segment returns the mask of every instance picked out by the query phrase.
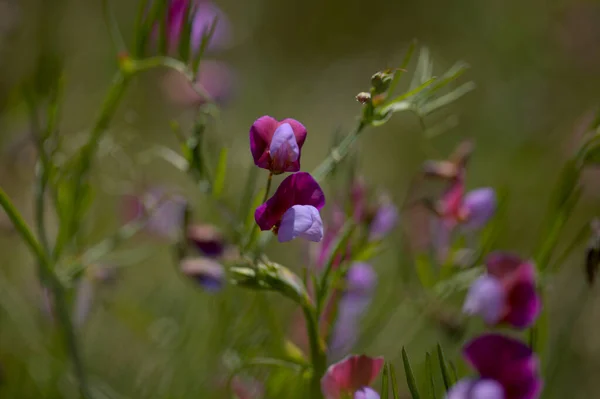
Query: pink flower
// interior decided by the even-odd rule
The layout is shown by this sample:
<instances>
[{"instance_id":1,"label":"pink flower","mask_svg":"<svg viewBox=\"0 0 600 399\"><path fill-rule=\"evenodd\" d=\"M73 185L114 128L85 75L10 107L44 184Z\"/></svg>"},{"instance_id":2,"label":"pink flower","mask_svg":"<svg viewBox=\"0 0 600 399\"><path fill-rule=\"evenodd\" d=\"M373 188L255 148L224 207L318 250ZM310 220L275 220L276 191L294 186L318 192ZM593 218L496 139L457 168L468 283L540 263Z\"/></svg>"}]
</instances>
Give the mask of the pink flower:
<instances>
[{"instance_id":1,"label":"pink flower","mask_svg":"<svg viewBox=\"0 0 600 399\"><path fill-rule=\"evenodd\" d=\"M526 328L532 324L538 316L541 309L541 301L536 291L535 278L535 266L530 262L524 261L515 255L500 253L493 253L486 258L487 273L475 280L471 286L467 295L463 309L466 313L479 315L490 325L505 323L520 329Z\"/></svg>"},{"instance_id":2,"label":"pink flower","mask_svg":"<svg viewBox=\"0 0 600 399\"><path fill-rule=\"evenodd\" d=\"M300 237L317 242L323 238L323 226L319 211L325 204L325 198L322 189L309 173L299 172L289 176L283 180L273 196L255 210L255 220L262 231L274 229L280 242L285 242Z\"/></svg>"},{"instance_id":3,"label":"pink flower","mask_svg":"<svg viewBox=\"0 0 600 399\"><path fill-rule=\"evenodd\" d=\"M326 399L339 399L352 396L356 399L361 398L371 399L380 397L377 393L368 387L378 375L384 363L383 357L372 358L364 355L359 356L355 355L344 358L344 359L330 366L321 381L322 392Z\"/></svg>"},{"instance_id":4,"label":"pink flower","mask_svg":"<svg viewBox=\"0 0 600 399\"><path fill-rule=\"evenodd\" d=\"M300 170L300 165L301 149L306 138L307 132L305 127L299 122L290 118L279 121L269 116L263 116L255 121L250 130L250 146L253 158L255 163L258 167L270 170L273 174L280 174L286 172L296 172Z\"/></svg>"},{"instance_id":5,"label":"pink flower","mask_svg":"<svg viewBox=\"0 0 600 399\"><path fill-rule=\"evenodd\" d=\"M193 15L192 30L190 40L191 52L195 53L200 47L204 33L208 31L214 19L217 18L217 22L214 33L207 49L214 50L226 47L231 40L231 25L225 14L215 5L208 1L202 0L170 0L169 7L168 23L167 27L169 35L169 47L172 52L177 50L183 32L185 12L188 5L191 1L193 2L192 7L196 7Z\"/></svg>"},{"instance_id":6,"label":"pink flower","mask_svg":"<svg viewBox=\"0 0 600 399\"><path fill-rule=\"evenodd\" d=\"M450 389L447 395L446 399L535 399L539 397L542 383L539 374L539 363L537 358L529 347L517 340L498 334L487 334L474 339L466 345L463 351L464 357L479 372L480 378L466 378L461 380Z\"/></svg>"}]
</instances>

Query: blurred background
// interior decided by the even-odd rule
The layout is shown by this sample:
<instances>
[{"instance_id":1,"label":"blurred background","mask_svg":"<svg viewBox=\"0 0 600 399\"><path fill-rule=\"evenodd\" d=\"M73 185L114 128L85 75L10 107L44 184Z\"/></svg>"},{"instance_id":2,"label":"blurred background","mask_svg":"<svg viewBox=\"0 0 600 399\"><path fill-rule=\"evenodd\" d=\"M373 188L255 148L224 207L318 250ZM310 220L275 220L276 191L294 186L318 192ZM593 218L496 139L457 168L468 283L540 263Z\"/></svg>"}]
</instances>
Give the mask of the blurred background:
<instances>
[{"instance_id":1,"label":"blurred background","mask_svg":"<svg viewBox=\"0 0 600 399\"><path fill-rule=\"evenodd\" d=\"M436 75L460 59L472 66L462 80L474 80L478 89L424 121L427 128L451 121L446 131L423 146L420 121L410 113L395 115L390 122L361 136L358 147L360 171L372 187L387 192L400 207L410 182L426 158L445 158L460 140L471 137L477 145L468 172L468 187L491 186L510 192L503 230L494 246L530 257L536 248L548 198L562 164L577 146L579 124L598 104L600 88L600 1L491 1L307 0L300 2L288 0L215 0L232 28L227 46L208 54L227 79L220 120L210 127L208 138L218 155L218 145L230 148L226 193L231 202L239 198L252 160L248 145L248 129L258 116L293 117L307 126L308 138L303 149L303 170L311 170L326 156L335 131L349 132L361 110L354 95L369 88L372 73L399 65L412 38L430 48ZM222 385L240 358L273 353L277 338L290 332L294 317L293 304L273 294L262 295L230 288L216 295L201 291L178 274L170 245L137 236L128 246L131 259L112 282L96 288L91 314L79 327L86 364L98 398L227 398ZM32 217L35 152L29 143L29 116L18 89L35 78L42 91L45 79L59 64L64 66L65 94L59 129L68 148L85 139L115 70L117 57L103 19L100 1L0 0L0 182L29 221ZM177 141L168 125L174 119L188 125L195 114L171 85L168 73L151 71L131 84L97 157L94 169L95 200L85 242L94 243L119 228L122 196L156 184L174 188L191 201L196 221L220 223L213 209L179 170L147 154L158 143L177 150ZM43 310L43 295L38 288L33 260L0 214L0 398L48 398L76 396L67 361L51 321ZM595 374L600 365L599 308L598 295L583 283L583 245L552 279L545 305L549 312L552 344L558 366L547 376L545 398L592 398L600 387ZM400 349L405 345L419 374L424 370L424 354L441 341L449 356L458 361L460 345L482 326L471 322L460 334L446 330L436 315L424 314L407 300L397 279L399 270L413 267L399 244L402 235L399 230L388 238L389 249L372 261L380 279L376 297L363 321L363 333L354 352L383 355L401 369ZM579 229L599 212L599 173L586 171L584 197L559 245L566 247ZM306 257L304 244L272 245L268 250L270 258L297 271ZM135 0L112 1L124 38L131 38L137 7ZM273 371L259 369L245 374L246 384L279 380ZM294 397L289 386L269 387L264 397Z\"/></svg>"}]
</instances>

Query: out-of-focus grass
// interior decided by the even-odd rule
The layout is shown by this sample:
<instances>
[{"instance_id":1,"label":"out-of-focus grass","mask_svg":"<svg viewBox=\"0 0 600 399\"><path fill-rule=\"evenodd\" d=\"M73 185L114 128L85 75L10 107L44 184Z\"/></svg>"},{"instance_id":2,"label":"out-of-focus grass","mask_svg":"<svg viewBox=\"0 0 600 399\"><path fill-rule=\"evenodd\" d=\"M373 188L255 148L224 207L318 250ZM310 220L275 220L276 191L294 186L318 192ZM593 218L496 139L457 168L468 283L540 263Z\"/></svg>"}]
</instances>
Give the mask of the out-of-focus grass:
<instances>
[{"instance_id":1,"label":"out-of-focus grass","mask_svg":"<svg viewBox=\"0 0 600 399\"><path fill-rule=\"evenodd\" d=\"M426 153L421 146L419 122L410 114L399 116L383 127L365 134L359 145L361 169L373 185L385 187L399 203L423 158L446 155L461 137L474 137L478 146L470 166L468 185L506 187L511 191L506 226L496 246L531 256L536 244L546 202L561 164L573 146L571 132L578 117L598 100L600 81L594 78L600 64L597 46L600 35L600 6L594 2L492 1L433 1L409 2L386 0L283 1L267 0L248 2L228 0L217 3L229 14L235 29L236 44L221 56L239 72L238 94L209 134L231 148L226 194L235 201L251 161L246 134L252 121L262 114L300 119L310 131L303 153L303 168L310 171L325 154L335 128L350 129L359 110L353 95L367 88L372 72L397 65L408 42L414 37L427 44L440 68L459 58L471 64L470 76L479 88L450 108L459 115L459 125L433 141ZM289 328L293 305L277 298L229 289L215 297L200 291L177 274L169 247L153 246L151 256L122 271L115 286L99 288L94 313L80 333L92 382L100 397L172 398L189 397L224 397L219 385L227 374L223 356L235 365L235 351L246 357L279 353L269 312L275 312L285 333ZM33 264L14 234L0 236L3 260L0 264L0 358L6 398L73 397L74 393L63 352L47 318L40 314ZM67 91L60 131L71 141L86 133L116 63L108 41L98 2L81 2L63 1L58 34L66 59ZM568 259L548 298L553 336L563 328L571 329L560 349L559 368L545 397L591 397L599 387L593 376L599 358L596 331L597 296L592 291L583 304L574 302L583 288L581 250ZM452 341L404 299L395 277L399 267L410 267L406 254L391 249L375 261L381 285L371 313L365 317L365 331L373 331L370 322L379 321L377 337L365 337L355 351L382 354L399 366L401 345L406 345L419 373L424 369L424 355L441 339L449 357L457 357L460 338ZM156 143L176 146L167 124L175 115L189 121L191 115L169 106L161 96L158 72L141 77L129 92L110 132L111 140L125 149L117 157L135 157ZM43 19L41 1L22 2L20 25L0 51L0 102L5 105L0 122L2 148L27 129L25 110L15 106L13 90L31 75L40 41L35 29ZM95 180L98 191L90 242L117 228L118 194L109 182L123 182L125 175L182 187L192 201L197 219L215 222L213 210L179 172L157 161L130 170L105 154L96 165ZM26 215L31 216L32 163L22 162L16 172L8 152L3 152L0 180ZM591 172L582 205L568 227L567 238L598 211L597 175ZM299 244L273 245L268 250L273 260L298 267L305 254ZM135 1L114 2L125 36L131 33ZM579 306L585 307L581 319L565 326L568 316ZM433 116L425 122L432 125L444 119L446 114ZM465 338L481 327L472 322ZM389 242L397 243L402 237L396 233ZM145 244L139 239L132 246Z\"/></svg>"}]
</instances>

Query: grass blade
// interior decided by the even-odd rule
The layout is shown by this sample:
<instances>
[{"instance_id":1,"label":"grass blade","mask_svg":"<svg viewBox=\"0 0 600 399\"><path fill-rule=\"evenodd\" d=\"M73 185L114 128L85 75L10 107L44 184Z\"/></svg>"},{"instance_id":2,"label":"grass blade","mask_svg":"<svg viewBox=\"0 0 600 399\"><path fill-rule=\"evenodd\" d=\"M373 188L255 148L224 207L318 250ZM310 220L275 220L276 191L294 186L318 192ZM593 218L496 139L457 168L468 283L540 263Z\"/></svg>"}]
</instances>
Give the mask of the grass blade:
<instances>
[{"instance_id":1,"label":"grass blade","mask_svg":"<svg viewBox=\"0 0 600 399\"><path fill-rule=\"evenodd\" d=\"M389 364L389 368L391 381L392 389L393 399L399 399L399 393L397 385L397 380L394 366L391 364Z\"/></svg>"},{"instance_id":2,"label":"grass blade","mask_svg":"<svg viewBox=\"0 0 600 399\"><path fill-rule=\"evenodd\" d=\"M413 399L420 399L420 394L419 394L416 382L410 362L406 351L404 347L402 349L402 356L407 384L410 391Z\"/></svg>"},{"instance_id":3,"label":"grass blade","mask_svg":"<svg viewBox=\"0 0 600 399\"><path fill-rule=\"evenodd\" d=\"M432 399L437 399L435 388L435 383L433 373L433 368L432 364L431 355L428 351L426 354L426 372L428 375L430 390L430 396L428 396Z\"/></svg>"},{"instance_id":4,"label":"grass blade","mask_svg":"<svg viewBox=\"0 0 600 399\"><path fill-rule=\"evenodd\" d=\"M447 367L447 364L443 350L440 344L438 342L437 347L437 352L439 364L445 388L447 392L453 384L452 378Z\"/></svg>"},{"instance_id":5,"label":"grass blade","mask_svg":"<svg viewBox=\"0 0 600 399\"><path fill-rule=\"evenodd\" d=\"M387 362L384 365L382 376L381 398L382 399L388 399L389 395L389 389L388 385L389 381L389 366Z\"/></svg>"}]
</instances>

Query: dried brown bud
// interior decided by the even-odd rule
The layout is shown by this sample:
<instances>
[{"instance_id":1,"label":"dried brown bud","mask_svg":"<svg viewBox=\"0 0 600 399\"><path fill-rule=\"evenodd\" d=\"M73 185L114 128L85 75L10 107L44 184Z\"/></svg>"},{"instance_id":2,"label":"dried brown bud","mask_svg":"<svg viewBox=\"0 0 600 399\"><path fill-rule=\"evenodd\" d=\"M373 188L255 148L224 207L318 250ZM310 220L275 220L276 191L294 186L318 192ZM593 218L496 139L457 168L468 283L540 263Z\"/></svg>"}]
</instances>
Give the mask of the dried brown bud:
<instances>
[{"instance_id":1,"label":"dried brown bud","mask_svg":"<svg viewBox=\"0 0 600 399\"><path fill-rule=\"evenodd\" d=\"M364 104L365 104L371 101L371 94L367 92L362 92L357 95L356 94L356 99L359 103Z\"/></svg>"}]
</instances>

